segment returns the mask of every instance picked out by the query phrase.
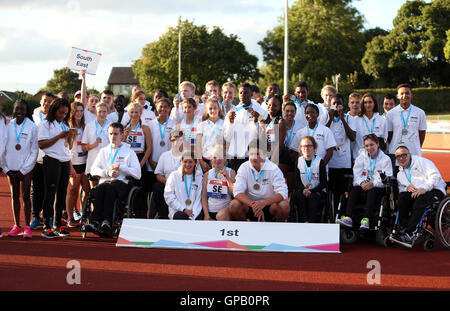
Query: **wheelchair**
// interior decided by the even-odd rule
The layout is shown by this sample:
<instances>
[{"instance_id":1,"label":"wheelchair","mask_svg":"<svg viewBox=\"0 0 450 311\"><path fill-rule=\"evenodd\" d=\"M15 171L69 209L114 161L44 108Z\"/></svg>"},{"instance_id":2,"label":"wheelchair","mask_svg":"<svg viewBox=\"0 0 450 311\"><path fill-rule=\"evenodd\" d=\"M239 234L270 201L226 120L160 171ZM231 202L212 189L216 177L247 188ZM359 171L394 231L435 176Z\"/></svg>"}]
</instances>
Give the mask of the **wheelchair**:
<instances>
[{"instance_id":1,"label":"wheelchair","mask_svg":"<svg viewBox=\"0 0 450 311\"><path fill-rule=\"evenodd\" d=\"M411 248L418 244L423 243L423 247L425 251L432 251L435 246L435 239L438 238L442 246L447 249L450 249L450 197L446 196L442 201L436 200L429 205L425 210L417 226L413 233L411 246L406 246ZM398 216L397 214L392 232L385 238L385 247L391 247L396 243L392 238L395 233L401 229L398 223Z\"/></svg>"},{"instance_id":2,"label":"wheelchair","mask_svg":"<svg viewBox=\"0 0 450 311\"><path fill-rule=\"evenodd\" d=\"M362 229L358 226L364 215L365 207L363 203L359 203L353 210L353 215L347 215L353 219L353 228L341 226L340 233L340 239L343 244L352 244L360 240L375 240L380 246L385 246L385 241L391 232L394 223L396 207L394 197L394 186L396 181L395 177L386 177L384 185L384 193L380 200L379 207L375 212L375 215L369 219L369 229ZM348 183L348 190L340 196L335 221L341 217L344 213L353 182L353 175L345 175L346 180L347 179L352 181Z\"/></svg>"},{"instance_id":3,"label":"wheelchair","mask_svg":"<svg viewBox=\"0 0 450 311\"><path fill-rule=\"evenodd\" d=\"M321 192L320 200L321 202L320 204L322 208L321 214L321 218L320 223L334 223L334 208L330 201L330 197L327 190ZM290 194L289 199L290 209L290 213L288 217L288 222L294 222L298 223L301 222L301 218L300 207L298 203L294 198L295 193L300 190L295 190Z\"/></svg>"},{"instance_id":4,"label":"wheelchair","mask_svg":"<svg viewBox=\"0 0 450 311\"><path fill-rule=\"evenodd\" d=\"M146 211L138 207L142 206L142 199L144 195L142 189L139 185L138 181L132 178L127 177L130 186L130 190L126 199L124 200L117 200L114 202L113 215L110 221L112 229L110 235L99 232L97 234L103 238L112 238L119 235L123 219L126 218L146 218ZM92 214L94 206L93 204L95 200L97 188L92 188L87 199L85 204L82 209L82 215L80 221L80 229L82 237L86 238L88 231L85 230L85 226L90 223L90 218Z\"/></svg>"}]
</instances>

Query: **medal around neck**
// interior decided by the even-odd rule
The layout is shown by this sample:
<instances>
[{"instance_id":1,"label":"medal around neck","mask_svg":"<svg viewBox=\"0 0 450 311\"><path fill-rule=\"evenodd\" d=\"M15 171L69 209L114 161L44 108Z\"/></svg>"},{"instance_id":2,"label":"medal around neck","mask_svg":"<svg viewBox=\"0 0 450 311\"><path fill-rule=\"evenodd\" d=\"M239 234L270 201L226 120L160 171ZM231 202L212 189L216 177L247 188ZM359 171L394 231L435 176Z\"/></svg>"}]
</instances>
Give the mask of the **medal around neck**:
<instances>
[{"instance_id":1,"label":"medal around neck","mask_svg":"<svg viewBox=\"0 0 450 311\"><path fill-rule=\"evenodd\" d=\"M165 146L165 142L164 141L160 141L160 146L163 147Z\"/></svg>"},{"instance_id":2,"label":"medal around neck","mask_svg":"<svg viewBox=\"0 0 450 311\"><path fill-rule=\"evenodd\" d=\"M259 190L260 189L260 185L258 184L254 184L253 186L254 190Z\"/></svg>"},{"instance_id":3,"label":"medal around neck","mask_svg":"<svg viewBox=\"0 0 450 311\"><path fill-rule=\"evenodd\" d=\"M21 145L20 144L16 144L15 147L16 150L21 150Z\"/></svg>"},{"instance_id":4,"label":"medal around neck","mask_svg":"<svg viewBox=\"0 0 450 311\"><path fill-rule=\"evenodd\" d=\"M193 203L192 202L190 199L186 199L185 202L186 205L189 206Z\"/></svg>"}]
</instances>

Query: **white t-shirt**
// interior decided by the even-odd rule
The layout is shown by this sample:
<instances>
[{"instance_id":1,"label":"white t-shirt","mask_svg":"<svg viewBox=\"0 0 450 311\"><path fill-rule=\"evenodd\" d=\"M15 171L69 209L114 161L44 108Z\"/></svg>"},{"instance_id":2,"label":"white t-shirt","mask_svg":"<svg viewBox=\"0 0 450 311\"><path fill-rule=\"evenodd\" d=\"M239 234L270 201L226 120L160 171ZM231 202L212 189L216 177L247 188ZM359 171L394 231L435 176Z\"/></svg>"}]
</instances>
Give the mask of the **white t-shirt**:
<instances>
[{"instance_id":1,"label":"white t-shirt","mask_svg":"<svg viewBox=\"0 0 450 311\"><path fill-rule=\"evenodd\" d=\"M331 122L330 129L333 134L335 138L336 144L335 150L333 151L333 155L328 164L328 168L351 168L351 147L350 145L351 141L346 134L345 129L343 123L340 119L338 121L336 119ZM356 129L354 118L350 118L346 113L345 115L345 119L347 123L351 130L355 131L355 127Z\"/></svg>"},{"instance_id":2,"label":"white t-shirt","mask_svg":"<svg viewBox=\"0 0 450 311\"><path fill-rule=\"evenodd\" d=\"M5 140L4 145L2 144L5 148L2 158L2 166L5 173L11 170L14 171L19 171L24 175L28 174L33 169L35 165L38 153L38 127L30 119L25 118L21 125L15 125L15 119L11 120L9 124L4 129ZM16 144L20 144L20 150L16 149ZM0 123L4 123L3 119L0 118ZM17 142L17 135L19 138L19 142Z\"/></svg>"},{"instance_id":3,"label":"white t-shirt","mask_svg":"<svg viewBox=\"0 0 450 311\"><path fill-rule=\"evenodd\" d=\"M39 124L38 137L38 141L50 139L58 135L63 131L69 129L68 125L64 121L59 124L56 120L51 123L45 120ZM55 143L51 146L47 148L42 149L45 155L58 160L61 162L71 161L71 156L69 146L65 146L66 138L61 138Z\"/></svg>"},{"instance_id":4,"label":"white t-shirt","mask_svg":"<svg viewBox=\"0 0 450 311\"><path fill-rule=\"evenodd\" d=\"M158 174L163 176L167 179L171 173L179 168L181 164L181 155L179 156L175 156L172 154L172 150L167 150L169 151L164 152L160 157L157 165L154 172L156 176L156 174Z\"/></svg>"},{"instance_id":5,"label":"white t-shirt","mask_svg":"<svg viewBox=\"0 0 450 311\"><path fill-rule=\"evenodd\" d=\"M285 201L288 195L288 191L285 179L279 167L269 160L267 159L259 172L253 167L250 161L244 162L239 168L237 173L233 191L235 198L239 193L244 193L249 198L254 201L258 201L267 199L279 193ZM259 189L254 188L255 183L259 185Z\"/></svg>"},{"instance_id":6,"label":"white t-shirt","mask_svg":"<svg viewBox=\"0 0 450 311\"><path fill-rule=\"evenodd\" d=\"M86 174L91 174L91 167L94 162L97 155L102 148L110 144L109 136L108 133L108 129L110 122L106 119L102 127L96 120L91 121L93 122L88 123L85 127L82 138L82 144L92 144L96 141L98 136L101 140L101 143L97 147L90 150L88 152L86 164Z\"/></svg>"},{"instance_id":7,"label":"white t-shirt","mask_svg":"<svg viewBox=\"0 0 450 311\"><path fill-rule=\"evenodd\" d=\"M165 152L171 149L170 138L170 133L176 128L176 124L174 120L167 118L165 123L161 125L158 120L158 118L154 118L150 123L150 130L152 138L152 152L151 157L153 162L158 162L161 155ZM153 171L152 170L149 164L147 167L149 171ZM161 141L163 141L165 145L161 146Z\"/></svg>"},{"instance_id":8,"label":"white t-shirt","mask_svg":"<svg viewBox=\"0 0 450 311\"><path fill-rule=\"evenodd\" d=\"M224 119L218 119L215 124L211 120L206 120L198 124L197 131L197 135L200 134L202 135L202 142L201 140L202 148L202 156L207 159L211 159L212 155L210 150L217 144L223 145L223 127Z\"/></svg>"},{"instance_id":9,"label":"white t-shirt","mask_svg":"<svg viewBox=\"0 0 450 311\"><path fill-rule=\"evenodd\" d=\"M322 108L320 106L309 100L304 101L300 106L298 101L296 101L297 111L296 109L296 114L294 120L298 123L301 128L305 127L309 124L306 118L306 112L305 114L306 107L308 104L312 104L318 107L319 109L318 122L324 124L324 118L322 117L324 112Z\"/></svg>"},{"instance_id":10,"label":"white t-shirt","mask_svg":"<svg viewBox=\"0 0 450 311\"><path fill-rule=\"evenodd\" d=\"M352 142L352 154L354 158L358 157L359 153L364 150L364 136L373 133L382 140L387 138L387 129L385 125L386 121L385 118L378 113L375 113L370 121L366 115L354 117L356 128L356 135L355 142Z\"/></svg>"},{"instance_id":11,"label":"white t-shirt","mask_svg":"<svg viewBox=\"0 0 450 311\"><path fill-rule=\"evenodd\" d=\"M42 107L38 107L34 109L32 117L33 117L34 123L38 126L44 120L45 120L47 115L42 113L41 108ZM44 163L43 162L43 159L44 153L41 149L39 149L38 156L36 162L40 164Z\"/></svg>"},{"instance_id":12,"label":"white t-shirt","mask_svg":"<svg viewBox=\"0 0 450 311\"><path fill-rule=\"evenodd\" d=\"M155 119L156 117L155 113L151 110L151 106L147 106L147 105L143 107L142 111L141 120L143 125L145 125L149 126L151 121ZM128 112L125 112L121 121L122 125L126 126L130 120L130 118Z\"/></svg>"},{"instance_id":13,"label":"white t-shirt","mask_svg":"<svg viewBox=\"0 0 450 311\"><path fill-rule=\"evenodd\" d=\"M88 152L82 150L82 139L84 130L81 128L76 128L77 132L77 135L76 140L73 141L73 145L71 151L72 166L73 165L80 165L85 164L87 160L87 156Z\"/></svg>"},{"instance_id":14,"label":"white t-shirt","mask_svg":"<svg viewBox=\"0 0 450 311\"><path fill-rule=\"evenodd\" d=\"M295 135L289 148L297 152L298 152L300 144L301 139L305 136L312 136L316 140L317 146L316 155L322 159L324 159L326 155L328 149L336 147L336 142L333 134L329 128L321 124L317 123L317 128L313 129L310 129L309 126L303 128L298 131Z\"/></svg>"},{"instance_id":15,"label":"white t-shirt","mask_svg":"<svg viewBox=\"0 0 450 311\"><path fill-rule=\"evenodd\" d=\"M237 157L244 158L248 157L248 146L251 141L252 140L258 137L259 125L253 121L253 116L246 110L249 108L251 108L258 112L263 119L266 119L268 115L267 111L263 110L257 102L252 101L251 105L246 109L240 104L235 108L236 114L233 124L229 122L228 114L224 120L224 136L228 146L227 155L230 157ZM233 111L232 109L229 114Z\"/></svg>"},{"instance_id":16,"label":"white t-shirt","mask_svg":"<svg viewBox=\"0 0 450 311\"><path fill-rule=\"evenodd\" d=\"M393 132L392 140L389 145L389 153L394 154L398 145L403 145L407 146L411 154L421 156L421 149L419 131L426 131L427 127L425 112L418 107L411 104L408 109L404 109L399 105L389 111L386 116L387 132ZM402 116L406 124L406 127L404 127ZM409 119L407 118L409 113Z\"/></svg>"}]
</instances>

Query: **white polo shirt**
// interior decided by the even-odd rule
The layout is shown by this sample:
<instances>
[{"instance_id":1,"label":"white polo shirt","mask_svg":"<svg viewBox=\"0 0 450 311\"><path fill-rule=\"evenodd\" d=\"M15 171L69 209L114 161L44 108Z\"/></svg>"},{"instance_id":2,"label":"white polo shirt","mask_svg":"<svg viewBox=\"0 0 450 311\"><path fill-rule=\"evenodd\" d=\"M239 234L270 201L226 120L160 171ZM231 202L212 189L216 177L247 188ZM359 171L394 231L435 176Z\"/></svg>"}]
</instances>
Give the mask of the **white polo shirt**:
<instances>
[{"instance_id":1,"label":"white polo shirt","mask_svg":"<svg viewBox=\"0 0 450 311\"><path fill-rule=\"evenodd\" d=\"M92 144L96 141L97 137L101 137L101 143L97 147L90 150L88 152L86 164L86 174L91 174L91 167L94 162L97 155L102 148L110 144L108 132L108 128L110 124L109 120L105 120L104 126L100 126L97 122L97 120L93 120L85 126L82 138L82 144Z\"/></svg>"},{"instance_id":2,"label":"white polo shirt","mask_svg":"<svg viewBox=\"0 0 450 311\"><path fill-rule=\"evenodd\" d=\"M422 155L419 135L419 131L426 131L427 127L425 112L418 107L411 104L408 109L404 109L399 105L389 111L386 116L387 130L389 132L393 132L392 139L389 145L389 153L394 154L398 145L403 145L407 146L411 154L420 156ZM407 123L406 128L404 127L403 121L401 115ZM408 114L410 115L408 120Z\"/></svg>"},{"instance_id":3,"label":"white polo shirt","mask_svg":"<svg viewBox=\"0 0 450 311\"><path fill-rule=\"evenodd\" d=\"M179 156L175 156L172 154L172 150L168 150L163 153L160 157L157 165L154 172L156 176L156 174L158 174L163 176L167 179L171 173L179 168L181 164L181 155Z\"/></svg>"},{"instance_id":4,"label":"white polo shirt","mask_svg":"<svg viewBox=\"0 0 450 311\"><path fill-rule=\"evenodd\" d=\"M155 113L151 110L151 106L147 106L147 105L143 107L142 111L141 120L143 125L145 125L149 126L151 121L155 119L156 117ZM130 118L128 112L124 112L124 114L121 123L123 126L127 125L130 120Z\"/></svg>"},{"instance_id":5,"label":"white polo shirt","mask_svg":"<svg viewBox=\"0 0 450 311\"><path fill-rule=\"evenodd\" d=\"M151 121L149 126L152 138L152 152L151 157L153 162L159 162L160 156L165 152L171 149L170 138L170 133L176 128L176 124L174 120L167 118L165 124L160 124L157 117ZM148 171L153 171L149 164L147 166ZM161 141L164 141L164 146L161 146Z\"/></svg>"},{"instance_id":6,"label":"white polo shirt","mask_svg":"<svg viewBox=\"0 0 450 311\"><path fill-rule=\"evenodd\" d=\"M202 148L202 156L207 159L211 159L212 155L210 150L217 144L223 145L224 140L223 139L223 129L224 119L218 119L215 124L211 120L206 120L198 124L197 133L202 135L202 142L201 140Z\"/></svg>"},{"instance_id":7,"label":"white polo shirt","mask_svg":"<svg viewBox=\"0 0 450 311\"><path fill-rule=\"evenodd\" d=\"M38 108L35 108L32 115L34 123L38 126L43 120L45 121L47 115L42 113L41 111L41 107L36 107ZM41 164L43 163L43 159L44 153L41 149L39 149L38 156L36 161L37 163Z\"/></svg>"}]
</instances>

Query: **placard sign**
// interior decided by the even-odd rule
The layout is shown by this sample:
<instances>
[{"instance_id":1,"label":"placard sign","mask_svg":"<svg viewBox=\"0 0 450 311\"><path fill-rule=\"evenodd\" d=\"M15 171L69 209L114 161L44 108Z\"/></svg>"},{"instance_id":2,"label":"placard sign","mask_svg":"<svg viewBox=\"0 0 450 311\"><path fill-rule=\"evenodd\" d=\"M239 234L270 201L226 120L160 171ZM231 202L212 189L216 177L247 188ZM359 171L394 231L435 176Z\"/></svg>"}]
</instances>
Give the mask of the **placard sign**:
<instances>
[{"instance_id":1,"label":"placard sign","mask_svg":"<svg viewBox=\"0 0 450 311\"><path fill-rule=\"evenodd\" d=\"M172 220L152 219L133 219L125 218L123 222L116 246L121 247L164 248L210 250L243 251L278 252L336 253L340 253L339 244L339 224L331 224L277 223L267 222L209 221Z\"/></svg>"},{"instance_id":2,"label":"placard sign","mask_svg":"<svg viewBox=\"0 0 450 311\"><path fill-rule=\"evenodd\" d=\"M72 47L67 64L66 68L76 71L85 70L87 74L95 75L97 70L98 65L102 54L95 52L77 48L76 47Z\"/></svg>"}]
</instances>

